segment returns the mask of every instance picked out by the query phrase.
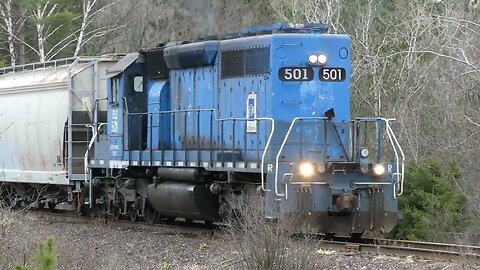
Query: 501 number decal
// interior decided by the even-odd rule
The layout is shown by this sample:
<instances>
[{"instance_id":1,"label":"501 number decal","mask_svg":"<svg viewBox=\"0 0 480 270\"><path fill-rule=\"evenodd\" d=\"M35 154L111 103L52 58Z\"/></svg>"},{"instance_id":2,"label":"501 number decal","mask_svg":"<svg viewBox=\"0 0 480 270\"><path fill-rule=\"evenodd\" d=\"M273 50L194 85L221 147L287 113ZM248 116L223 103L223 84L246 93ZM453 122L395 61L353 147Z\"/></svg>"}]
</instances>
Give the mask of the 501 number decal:
<instances>
[{"instance_id":1,"label":"501 number decal","mask_svg":"<svg viewBox=\"0 0 480 270\"><path fill-rule=\"evenodd\" d=\"M346 72L344 68L321 68L320 71L320 80L322 81L333 82L337 82L344 81L346 77Z\"/></svg>"},{"instance_id":2,"label":"501 number decal","mask_svg":"<svg viewBox=\"0 0 480 270\"><path fill-rule=\"evenodd\" d=\"M313 80L314 74L313 68L309 67L283 67L281 68L280 68L278 73L279 77L280 80L285 81L309 81Z\"/></svg>"}]
</instances>

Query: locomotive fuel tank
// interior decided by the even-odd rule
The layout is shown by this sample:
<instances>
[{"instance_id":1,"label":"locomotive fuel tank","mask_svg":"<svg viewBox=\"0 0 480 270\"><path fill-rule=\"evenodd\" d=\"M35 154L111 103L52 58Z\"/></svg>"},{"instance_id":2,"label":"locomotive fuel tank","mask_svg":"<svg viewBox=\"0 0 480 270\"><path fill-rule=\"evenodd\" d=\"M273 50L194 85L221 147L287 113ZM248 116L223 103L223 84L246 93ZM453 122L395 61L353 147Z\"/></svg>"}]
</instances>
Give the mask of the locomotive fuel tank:
<instances>
[{"instance_id":1,"label":"locomotive fuel tank","mask_svg":"<svg viewBox=\"0 0 480 270\"><path fill-rule=\"evenodd\" d=\"M219 216L218 211L219 207L218 196L211 193L207 185L168 181L158 184L149 184L147 190L147 196L150 204L161 216L174 217L180 217L189 220L198 220L213 221L218 220Z\"/></svg>"},{"instance_id":2,"label":"locomotive fuel tank","mask_svg":"<svg viewBox=\"0 0 480 270\"><path fill-rule=\"evenodd\" d=\"M165 167L161 167L157 169L157 174L160 178L167 179L175 181L190 182L198 182L202 180L202 178L200 170L196 168L179 168Z\"/></svg>"}]
</instances>

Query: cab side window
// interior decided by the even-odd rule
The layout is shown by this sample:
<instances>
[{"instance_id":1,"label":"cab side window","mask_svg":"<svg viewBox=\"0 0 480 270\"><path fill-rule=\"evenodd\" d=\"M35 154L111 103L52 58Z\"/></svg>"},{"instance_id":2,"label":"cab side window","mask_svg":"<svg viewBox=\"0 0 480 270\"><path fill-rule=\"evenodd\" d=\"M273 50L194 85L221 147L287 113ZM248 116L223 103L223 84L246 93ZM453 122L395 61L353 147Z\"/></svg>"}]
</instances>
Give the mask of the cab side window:
<instances>
[{"instance_id":1,"label":"cab side window","mask_svg":"<svg viewBox=\"0 0 480 270\"><path fill-rule=\"evenodd\" d=\"M120 81L119 77L115 77L111 79L111 103L114 104L118 104L118 99L119 81Z\"/></svg>"},{"instance_id":2,"label":"cab side window","mask_svg":"<svg viewBox=\"0 0 480 270\"><path fill-rule=\"evenodd\" d=\"M143 76L135 76L133 79L133 88L135 92L139 93L143 92Z\"/></svg>"}]
</instances>

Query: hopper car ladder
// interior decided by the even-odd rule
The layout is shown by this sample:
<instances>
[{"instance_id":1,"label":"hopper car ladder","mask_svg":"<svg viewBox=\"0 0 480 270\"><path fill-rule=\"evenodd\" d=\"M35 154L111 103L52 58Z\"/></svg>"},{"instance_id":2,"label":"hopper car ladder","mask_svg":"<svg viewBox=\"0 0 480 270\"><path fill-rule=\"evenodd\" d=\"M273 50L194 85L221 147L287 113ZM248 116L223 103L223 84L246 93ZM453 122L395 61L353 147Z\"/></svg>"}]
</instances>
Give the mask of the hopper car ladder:
<instances>
[{"instance_id":1,"label":"hopper car ladder","mask_svg":"<svg viewBox=\"0 0 480 270\"><path fill-rule=\"evenodd\" d=\"M98 84L98 60L94 59L87 59L88 64L83 70L93 67L93 71L91 72L92 88L88 89L78 89L73 84L73 77L76 75L72 73L72 68L82 60L78 58L69 66L68 99L68 119L66 127L66 142L67 152L65 156L66 172L71 184L83 181L89 177L89 173L84 163L85 154L93 136L94 135L88 125L96 121L96 117L93 106L94 102L97 98ZM90 120L74 119L74 112L87 112ZM88 98L90 106L82 103L82 98Z\"/></svg>"}]
</instances>

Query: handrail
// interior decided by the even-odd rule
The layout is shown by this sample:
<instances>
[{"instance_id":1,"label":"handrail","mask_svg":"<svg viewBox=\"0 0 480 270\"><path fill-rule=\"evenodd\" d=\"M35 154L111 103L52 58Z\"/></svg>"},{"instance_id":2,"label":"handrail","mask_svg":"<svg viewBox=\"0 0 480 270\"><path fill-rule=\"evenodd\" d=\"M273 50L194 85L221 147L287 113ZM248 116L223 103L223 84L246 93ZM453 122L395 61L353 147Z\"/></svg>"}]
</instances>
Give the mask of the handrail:
<instances>
[{"instance_id":1,"label":"handrail","mask_svg":"<svg viewBox=\"0 0 480 270\"><path fill-rule=\"evenodd\" d=\"M390 132L400 152L402 159L401 171L400 176L397 175L397 179L400 178L399 181L400 181L399 186L400 188L398 192L398 196L400 196L403 194L404 180L405 155L391 127L389 122L391 121L395 121L395 119L386 119L387 127L387 128ZM398 159L397 161L397 172L398 174Z\"/></svg>"},{"instance_id":2,"label":"handrail","mask_svg":"<svg viewBox=\"0 0 480 270\"><path fill-rule=\"evenodd\" d=\"M325 117L295 117L289 127L277 155L276 154L275 167L275 182L274 180L275 186L275 194L280 197L286 197L287 200L287 185L285 182L285 188L286 192L284 193L279 193L278 188L278 168L279 160L280 156L292 130L294 125L297 120L326 120L329 118Z\"/></svg>"},{"instance_id":3,"label":"handrail","mask_svg":"<svg viewBox=\"0 0 480 270\"><path fill-rule=\"evenodd\" d=\"M88 158L89 152L98 134L98 130L104 125L107 123L99 123L97 128L97 124L88 124L84 126L92 130L92 137L90 141L87 149L84 156L84 169L85 183L89 183L91 186L91 184L87 176L88 174ZM92 195L92 189L90 185L89 192L89 197L91 201ZM89 204L91 209L92 203L90 200Z\"/></svg>"},{"instance_id":4,"label":"handrail","mask_svg":"<svg viewBox=\"0 0 480 270\"><path fill-rule=\"evenodd\" d=\"M393 195L395 200L397 196L403 195L404 176L405 164L405 156L403 150L400 145L391 127L390 122L395 121L394 118L387 119L378 117L379 118L356 118L355 121L371 122L382 121L386 123L387 136L388 136L390 142L395 155L396 168L396 172L392 176L392 177L396 176L398 185L398 192L395 188L395 184L393 187L394 188ZM399 151L401 158L401 166L400 162Z\"/></svg>"},{"instance_id":5,"label":"handrail","mask_svg":"<svg viewBox=\"0 0 480 270\"><path fill-rule=\"evenodd\" d=\"M92 138L91 138L84 156L83 155L83 160L85 176L85 182L88 182L87 178L88 168L88 153L92 147L98 134L98 130L101 130L99 129L108 123L99 123L99 124L96 130L95 127L98 125L96 124L88 124L84 126L92 130Z\"/></svg>"},{"instance_id":6,"label":"handrail","mask_svg":"<svg viewBox=\"0 0 480 270\"><path fill-rule=\"evenodd\" d=\"M261 185L263 191L267 191L265 183L264 169L265 161L266 154L272 140L275 129L275 122L273 118L269 117L247 118L216 118L215 114L215 122L236 121L271 121L271 130L261 157ZM215 112L215 109L187 109L185 110L177 110L163 111L153 112L131 113L127 113L127 117L138 115L169 114L181 113L198 112Z\"/></svg>"},{"instance_id":7,"label":"handrail","mask_svg":"<svg viewBox=\"0 0 480 270\"><path fill-rule=\"evenodd\" d=\"M14 65L6 67L0 68L0 74L8 74L9 72L13 72L29 70L35 70L41 68L45 68L54 67L54 68L67 66L79 61L83 62L100 61L104 61L113 60L107 55L105 56L86 56L72 57L52 60L41 62L37 62L19 65Z\"/></svg>"},{"instance_id":8,"label":"handrail","mask_svg":"<svg viewBox=\"0 0 480 270\"><path fill-rule=\"evenodd\" d=\"M394 176L396 175L397 177L397 184L399 181L399 176L400 178L399 172L399 157L398 152L396 148L392 138L391 129L389 129L389 124L385 119L386 123L387 135L388 136L393 148L395 156L396 162L396 172ZM397 196L397 190L395 190L395 186L394 184L393 196L395 200ZM403 175L403 172L400 174Z\"/></svg>"},{"instance_id":9,"label":"handrail","mask_svg":"<svg viewBox=\"0 0 480 270\"><path fill-rule=\"evenodd\" d=\"M108 100L108 98L106 97L102 98L96 98L94 102L94 110L93 114L94 112L93 122L96 123L98 119L97 120L98 114L98 109L100 100L101 101Z\"/></svg>"},{"instance_id":10,"label":"handrail","mask_svg":"<svg viewBox=\"0 0 480 270\"><path fill-rule=\"evenodd\" d=\"M187 110L173 110L167 111L149 112L130 113L126 113L130 116L140 115L157 114L165 114L176 113L195 112L203 112L201 111L213 112L216 110L214 109L191 109ZM224 118L227 119L235 119L233 118ZM251 120L253 119L248 119Z\"/></svg>"},{"instance_id":11,"label":"handrail","mask_svg":"<svg viewBox=\"0 0 480 270\"><path fill-rule=\"evenodd\" d=\"M265 188L264 170L264 166L265 158L266 154L271 142L271 140L273 136L275 128L275 122L273 118L265 117L261 117L257 118L234 118L214 119L217 121L225 121L229 120L242 121L254 121L269 120L271 123L271 130L264 149L262 154L261 163L261 186L263 191L267 191L266 186Z\"/></svg>"}]
</instances>

